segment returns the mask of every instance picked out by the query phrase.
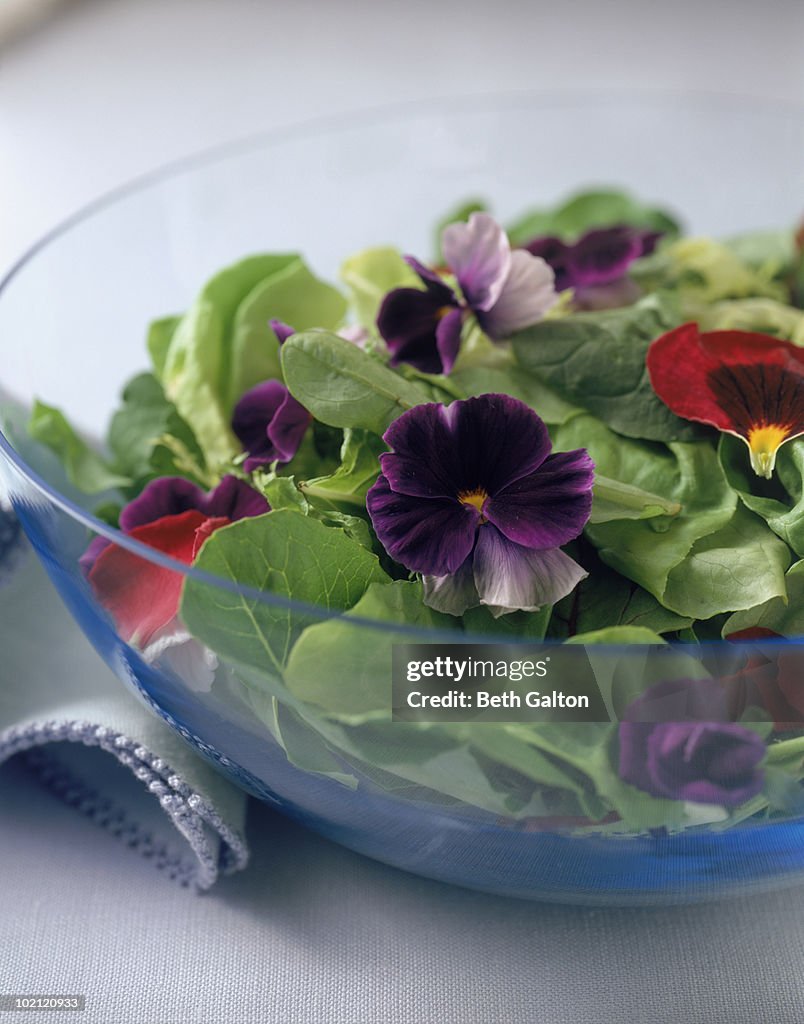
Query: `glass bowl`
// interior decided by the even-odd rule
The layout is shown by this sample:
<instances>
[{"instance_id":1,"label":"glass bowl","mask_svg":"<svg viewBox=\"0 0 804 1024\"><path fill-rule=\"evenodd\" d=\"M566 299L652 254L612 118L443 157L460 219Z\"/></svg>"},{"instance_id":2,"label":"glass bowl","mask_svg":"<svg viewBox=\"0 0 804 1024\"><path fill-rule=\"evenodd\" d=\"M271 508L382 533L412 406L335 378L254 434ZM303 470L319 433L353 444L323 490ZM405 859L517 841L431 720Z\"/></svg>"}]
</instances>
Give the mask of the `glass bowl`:
<instances>
[{"instance_id":1,"label":"glass bowl","mask_svg":"<svg viewBox=\"0 0 804 1024\"><path fill-rule=\"evenodd\" d=\"M339 619L341 660L310 642L292 691L286 684L277 638L315 637L338 613L241 587L173 561L94 518L53 457L25 436L25 410L36 396L59 407L89 435L100 435L124 381L144 365L143 333L151 319L185 309L203 281L219 268L254 251L300 251L321 276L334 280L343 255L373 244L392 243L406 251L428 253L435 221L464 196L486 196L503 220L534 204L547 204L585 185L618 185L679 212L692 231L717 235L789 224L801 213L804 120L802 106L711 96L537 96L522 94L400 107L287 129L202 155L131 184L78 214L37 245L8 275L0 292L0 367L5 428L0 438L0 478L47 572L86 635L125 685L238 785L330 838L389 864L460 885L519 897L587 903L654 903L692 900L789 883L804 876L804 820L797 808L771 820L754 816L725 829L705 816L681 830L647 826L635 835L572 815L527 812L540 793L515 771L477 775L484 756L469 756L472 729L496 728L479 722L460 734L390 720L390 656L393 643L432 643L456 638L364 618ZM159 570L156 587L188 588L225 616L247 612L256 628L240 645L222 643L214 663L143 656L94 597L78 561L92 536L119 546L131 572ZM367 689L366 706L336 707L345 674L361 673ZM722 642L688 656L717 661L724 674L742 653ZM628 662L638 651L602 649L595 656ZM579 723L578 744L599 725ZM659 665L655 652L642 652L650 665ZM336 720L325 714L327 702L339 712Z\"/></svg>"}]
</instances>

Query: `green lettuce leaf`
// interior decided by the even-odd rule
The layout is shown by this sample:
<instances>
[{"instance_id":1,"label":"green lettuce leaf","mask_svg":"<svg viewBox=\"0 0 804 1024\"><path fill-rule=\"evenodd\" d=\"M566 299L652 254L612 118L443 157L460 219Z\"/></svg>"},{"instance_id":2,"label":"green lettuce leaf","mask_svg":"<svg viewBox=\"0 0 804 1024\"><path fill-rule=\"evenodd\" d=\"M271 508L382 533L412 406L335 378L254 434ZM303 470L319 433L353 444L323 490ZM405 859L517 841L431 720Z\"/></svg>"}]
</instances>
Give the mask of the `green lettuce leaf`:
<instances>
[{"instance_id":1,"label":"green lettuce leaf","mask_svg":"<svg viewBox=\"0 0 804 1024\"><path fill-rule=\"evenodd\" d=\"M396 581L389 583L372 583L353 609L339 618L309 626L300 637L291 653L285 675L287 689L298 699L315 706L332 718L354 724L374 718L389 718L391 706L391 667L392 645L413 642L415 638L405 631L394 631L393 626L400 624L425 630L456 630L456 619L436 612L424 605L421 582ZM349 620L353 616L388 623L388 629L374 630Z\"/></svg>"},{"instance_id":2,"label":"green lettuce leaf","mask_svg":"<svg viewBox=\"0 0 804 1024\"><path fill-rule=\"evenodd\" d=\"M281 671L299 634L319 617L314 611L269 603L272 594L319 608L324 612L343 612L357 603L370 583L388 581L375 556L340 530L292 510L280 510L239 521L216 531L203 545L195 564L198 569L240 585L266 593L265 601L187 578L181 604L181 616L190 631L228 662L271 676Z\"/></svg>"},{"instance_id":3,"label":"green lettuce leaf","mask_svg":"<svg viewBox=\"0 0 804 1024\"><path fill-rule=\"evenodd\" d=\"M342 502L364 508L366 493L376 480L380 471L379 455L388 449L377 435L365 430L346 428L344 432L340 466L331 474L301 482L302 491L312 498L320 498L334 502Z\"/></svg>"},{"instance_id":4,"label":"green lettuce leaf","mask_svg":"<svg viewBox=\"0 0 804 1024\"><path fill-rule=\"evenodd\" d=\"M763 627L788 637L804 637L804 559L796 562L786 573L786 592L748 609L737 611L726 620L722 630L722 635L727 637L731 633L754 627Z\"/></svg>"},{"instance_id":5,"label":"green lettuce leaf","mask_svg":"<svg viewBox=\"0 0 804 1024\"><path fill-rule=\"evenodd\" d=\"M777 457L775 478L768 482L757 476L750 467L747 447L742 440L724 433L719 444L719 457L729 484L736 490L745 506L766 521L771 530L789 545L799 557L804 556L804 440L793 440L782 446Z\"/></svg>"},{"instance_id":6,"label":"green lettuce leaf","mask_svg":"<svg viewBox=\"0 0 804 1024\"><path fill-rule=\"evenodd\" d=\"M158 476L179 475L186 476L198 484L207 486L212 482L207 476L202 452L190 428L167 399L161 385L155 376L146 373L136 376L125 387L122 396L122 405L111 420L108 435L108 443L118 469L134 480L137 493L150 480Z\"/></svg>"},{"instance_id":7,"label":"green lettuce leaf","mask_svg":"<svg viewBox=\"0 0 804 1024\"><path fill-rule=\"evenodd\" d=\"M380 305L388 292L399 287L422 287L421 281L406 263L397 249L390 247L378 247L364 250L350 257L341 266L340 277L349 290L349 297L359 323L370 331L374 331Z\"/></svg>"},{"instance_id":8,"label":"green lettuce leaf","mask_svg":"<svg viewBox=\"0 0 804 1024\"><path fill-rule=\"evenodd\" d=\"M738 506L737 496L728 484L714 448L707 443L657 445L620 438L591 416L576 416L556 431L556 446L562 450L587 446L598 470L605 475L664 496L682 506L678 515L592 524L586 530L604 562L648 591L665 607L684 617L708 619L716 614L752 606L784 592L784 571L789 563L789 549L755 516Z\"/></svg>"},{"instance_id":9,"label":"green lettuce leaf","mask_svg":"<svg viewBox=\"0 0 804 1024\"><path fill-rule=\"evenodd\" d=\"M49 448L60 460L71 483L85 494L96 494L115 489L129 487L132 481L129 477L115 471L113 467L84 441L74 429L61 411L40 401L35 400L27 426L28 433L33 439Z\"/></svg>"}]
</instances>

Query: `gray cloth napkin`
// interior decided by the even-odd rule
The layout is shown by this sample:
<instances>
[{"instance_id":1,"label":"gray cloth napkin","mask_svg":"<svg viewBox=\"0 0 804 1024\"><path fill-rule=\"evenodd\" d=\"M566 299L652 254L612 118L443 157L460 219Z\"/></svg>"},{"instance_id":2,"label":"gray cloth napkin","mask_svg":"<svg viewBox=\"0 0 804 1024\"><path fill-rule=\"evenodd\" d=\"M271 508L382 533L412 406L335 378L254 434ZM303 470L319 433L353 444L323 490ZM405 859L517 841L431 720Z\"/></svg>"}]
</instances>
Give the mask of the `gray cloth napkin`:
<instances>
[{"instance_id":1,"label":"gray cloth napkin","mask_svg":"<svg viewBox=\"0 0 804 1024\"><path fill-rule=\"evenodd\" d=\"M244 868L248 856L243 834L247 797L194 754L168 726L135 700L102 662L69 615L22 536L18 524L3 505L0 494L0 763L18 754L43 783L67 803L112 833L181 883L206 890L222 874ZM13 828L13 822L0 822L0 828Z\"/></svg>"}]
</instances>

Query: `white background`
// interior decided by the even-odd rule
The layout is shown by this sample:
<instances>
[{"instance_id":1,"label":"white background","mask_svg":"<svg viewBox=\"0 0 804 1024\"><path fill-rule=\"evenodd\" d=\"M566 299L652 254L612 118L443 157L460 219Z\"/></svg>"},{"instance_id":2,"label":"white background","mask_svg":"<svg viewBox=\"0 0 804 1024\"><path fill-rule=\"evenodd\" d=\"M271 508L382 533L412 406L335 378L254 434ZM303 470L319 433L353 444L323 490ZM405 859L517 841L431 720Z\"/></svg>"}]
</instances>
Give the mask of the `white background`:
<instances>
[{"instance_id":1,"label":"white background","mask_svg":"<svg viewBox=\"0 0 804 1024\"><path fill-rule=\"evenodd\" d=\"M121 181L199 148L300 119L405 99L480 94L507 89L634 88L640 91L696 89L785 99L804 98L804 4L795 0L757 2L699 0L553 0L549 3L527 0L339 0L96 0L68 6L59 17L0 51L0 269L55 222Z\"/></svg>"}]
</instances>

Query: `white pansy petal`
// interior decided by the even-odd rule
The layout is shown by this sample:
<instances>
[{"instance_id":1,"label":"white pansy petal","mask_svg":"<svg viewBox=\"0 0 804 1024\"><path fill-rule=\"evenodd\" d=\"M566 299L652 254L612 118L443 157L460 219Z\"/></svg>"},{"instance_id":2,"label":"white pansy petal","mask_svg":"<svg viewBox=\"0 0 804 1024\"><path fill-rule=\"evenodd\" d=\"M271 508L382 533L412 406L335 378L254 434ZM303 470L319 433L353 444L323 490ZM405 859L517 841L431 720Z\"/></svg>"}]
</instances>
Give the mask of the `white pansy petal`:
<instances>
[{"instance_id":1,"label":"white pansy petal","mask_svg":"<svg viewBox=\"0 0 804 1024\"><path fill-rule=\"evenodd\" d=\"M460 222L449 225L442 231L442 250L446 264L455 276L468 303L474 310L487 311L498 302L511 269L512 255L508 238L501 226L489 214L474 212L466 223Z\"/></svg>"},{"instance_id":2,"label":"white pansy petal","mask_svg":"<svg viewBox=\"0 0 804 1024\"><path fill-rule=\"evenodd\" d=\"M482 316L482 325L491 338L502 339L541 320L559 299L555 289L555 277L552 268L540 257L536 257L523 250L512 253L511 267L498 301Z\"/></svg>"}]
</instances>

